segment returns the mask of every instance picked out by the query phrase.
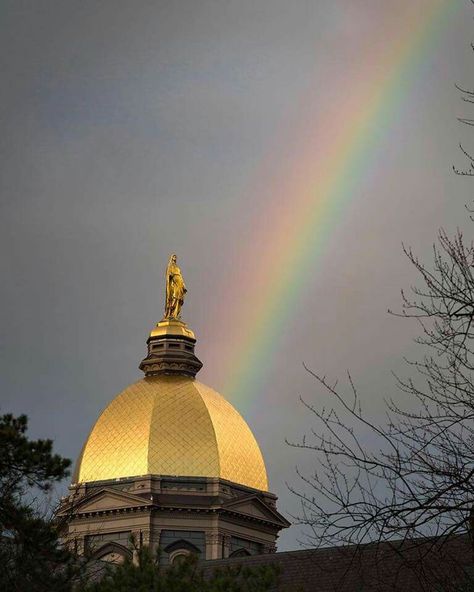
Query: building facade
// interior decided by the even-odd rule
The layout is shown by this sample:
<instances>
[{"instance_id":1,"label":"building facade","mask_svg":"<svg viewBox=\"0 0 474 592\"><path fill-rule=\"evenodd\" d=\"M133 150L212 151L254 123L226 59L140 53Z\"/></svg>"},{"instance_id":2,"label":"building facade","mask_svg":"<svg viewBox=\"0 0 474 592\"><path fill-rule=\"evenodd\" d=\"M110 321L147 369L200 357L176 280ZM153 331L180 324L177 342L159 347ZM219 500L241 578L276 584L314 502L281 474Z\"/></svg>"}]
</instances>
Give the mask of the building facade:
<instances>
[{"instance_id":1,"label":"building facade","mask_svg":"<svg viewBox=\"0 0 474 592\"><path fill-rule=\"evenodd\" d=\"M160 561L164 564L177 561L192 552L205 560L275 552L278 532L290 524L277 510L275 495L269 492L264 460L253 434L239 413L220 394L194 379L202 365L194 351L196 340L192 331L179 319L166 317L149 333L147 355L139 366L146 376L128 387L107 406L91 430L76 464L69 495L63 499L57 513L64 541L78 553L113 562L121 562L145 545L160 553Z\"/></svg>"}]
</instances>

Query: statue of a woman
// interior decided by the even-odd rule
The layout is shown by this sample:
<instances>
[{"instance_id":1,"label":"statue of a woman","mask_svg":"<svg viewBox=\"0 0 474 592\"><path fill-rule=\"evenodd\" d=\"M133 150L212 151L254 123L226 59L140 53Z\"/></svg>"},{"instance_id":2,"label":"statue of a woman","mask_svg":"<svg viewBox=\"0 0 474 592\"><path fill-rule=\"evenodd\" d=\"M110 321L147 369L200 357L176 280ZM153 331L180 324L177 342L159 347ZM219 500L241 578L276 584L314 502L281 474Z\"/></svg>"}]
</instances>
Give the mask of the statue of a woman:
<instances>
[{"instance_id":1,"label":"statue of a woman","mask_svg":"<svg viewBox=\"0 0 474 592\"><path fill-rule=\"evenodd\" d=\"M171 254L166 271L166 291L165 312L164 319L179 319L182 306L184 302L184 297L187 291L181 272L177 264L177 258L175 254Z\"/></svg>"}]
</instances>

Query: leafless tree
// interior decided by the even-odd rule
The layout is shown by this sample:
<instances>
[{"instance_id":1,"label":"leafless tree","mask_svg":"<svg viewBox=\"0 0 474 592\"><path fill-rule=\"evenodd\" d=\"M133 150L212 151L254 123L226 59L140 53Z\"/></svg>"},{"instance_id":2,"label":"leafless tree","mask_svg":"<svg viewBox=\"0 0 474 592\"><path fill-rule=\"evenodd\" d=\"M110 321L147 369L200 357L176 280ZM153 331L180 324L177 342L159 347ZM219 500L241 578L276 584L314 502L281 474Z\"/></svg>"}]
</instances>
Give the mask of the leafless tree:
<instances>
[{"instance_id":1,"label":"leafless tree","mask_svg":"<svg viewBox=\"0 0 474 592\"><path fill-rule=\"evenodd\" d=\"M440 230L438 244L434 247L432 267L425 265L408 248L404 251L421 278L420 286L412 288L410 296L402 293L403 304L400 316L416 319L422 331L418 340L426 355L419 361L407 361L411 378L396 377L398 387L414 399L408 410L391 400L387 401L387 419L381 424L371 420L364 410L356 387L349 374L346 389L306 367L332 399L333 407L322 409L303 401L316 422L311 434L292 445L315 453L316 469L312 475L300 474L304 485L293 489L303 505L299 522L310 528L309 536L311 545L358 544L370 541L387 541L432 535L438 537L467 532L473 515L474 499L474 245L466 244L460 231L453 239Z\"/></svg>"},{"instance_id":2,"label":"leafless tree","mask_svg":"<svg viewBox=\"0 0 474 592\"><path fill-rule=\"evenodd\" d=\"M474 157L471 152L465 149L461 143L460 148L464 156L466 157L468 166L467 168L460 169L453 165L453 169L456 174L463 176L474 176ZM460 92L462 101L469 104L474 104L474 89L465 88L459 85L455 85L457 90ZM462 123L469 126L474 126L474 119L467 117L459 117L458 120ZM471 43L471 50L474 50L474 43ZM472 4L474 4L474 0L470 0Z\"/></svg>"}]
</instances>

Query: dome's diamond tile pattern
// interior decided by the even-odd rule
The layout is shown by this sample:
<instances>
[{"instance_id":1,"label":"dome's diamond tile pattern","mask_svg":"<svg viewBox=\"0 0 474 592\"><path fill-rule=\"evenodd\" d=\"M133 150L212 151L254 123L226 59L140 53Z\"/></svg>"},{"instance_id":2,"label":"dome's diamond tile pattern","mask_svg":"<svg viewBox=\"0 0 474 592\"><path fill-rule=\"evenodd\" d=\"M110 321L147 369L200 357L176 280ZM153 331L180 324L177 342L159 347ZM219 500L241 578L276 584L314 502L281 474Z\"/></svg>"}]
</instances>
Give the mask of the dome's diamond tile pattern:
<instances>
[{"instance_id":1,"label":"dome's diamond tile pattern","mask_svg":"<svg viewBox=\"0 0 474 592\"><path fill-rule=\"evenodd\" d=\"M196 382L196 386L203 398L209 411L216 435L221 468L220 476L231 481L243 483L261 490L269 490L264 461L256 441L249 427L232 405L217 392L203 384Z\"/></svg>"},{"instance_id":2,"label":"dome's diamond tile pattern","mask_svg":"<svg viewBox=\"0 0 474 592\"><path fill-rule=\"evenodd\" d=\"M195 388L194 383L182 378L165 377L160 379L146 379L147 384L157 381L161 388L155 390L156 398L151 425L149 451L149 462L150 472L165 475L199 476L218 475L219 471L219 458L216 439L210 417L206 407L199 393Z\"/></svg>"},{"instance_id":3,"label":"dome's diamond tile pattern","mask_svg":"<svg viewBox=\"0 0 474 592\"><path fill-rule=\"evenodd\" d=\"M187 377L161 376L145 379L131 385L113 400L98 419L78 460L75 477L75 481L93 481L148 474L218 477L259 489L267 490L268 486L263 459L257 444L248 426L234 408L220 395L212 389Z\"/></svg>"},{"instance_id":4,"label":"dome's diamond tile pattern","mask_svg":"<svg viewBox=\"0 0 474 592\"><path fill-rule=\"evenodd\" d=\"M127 476L147 474L147 459L149 436L149 427L154 401L153 393L146 392L139 388L135 384L124 391L109 404L97 421L88 439L83 452L78 473L78 481L92 481L110 479Z\"/></svg>"}]
</instances>

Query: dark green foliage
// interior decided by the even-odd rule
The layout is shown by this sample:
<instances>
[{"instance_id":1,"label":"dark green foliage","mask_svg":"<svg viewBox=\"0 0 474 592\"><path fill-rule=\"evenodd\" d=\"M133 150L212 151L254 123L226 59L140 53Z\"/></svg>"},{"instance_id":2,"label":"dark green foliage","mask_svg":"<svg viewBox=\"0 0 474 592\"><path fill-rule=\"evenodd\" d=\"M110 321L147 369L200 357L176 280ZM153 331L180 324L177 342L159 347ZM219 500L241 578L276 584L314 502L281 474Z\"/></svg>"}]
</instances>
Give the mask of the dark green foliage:
<instances>
[{"instance_id":1,"label":"dark green foliage","mask_svg":"<svg viewBox=\"0 0 474 592\"><path fill-rule=\"evenodd\" d=\"M68 552L58 546L58 538L55 528L50 521L41 516L36 508L33 492L40 494L48 491L54 483L66 477L70 461L52 453L52 440L29 440L26 435L27 419L24 415L16 417L9 414L0 416L0 591L43 591L67 590L74 569L72 558Z\"/></svg>"},{"instance_id":2,"label":"dark green foliage","mask_svg":"<svg viewBox=\"0 0 474 592\"><path fill-rule=\"evenodd\" d=\"M98 582L88 584L82 588L80 592L127 592L131 590L135 592L264 592L276 589L277 577L277 568L273 566L259 566L254 568L236 567L229 567L212 571L205 570L194 555L177 565L161 567L158 560L145 548L137 552L137 559L135 563L128 558L122 565L109 567Z\"/></svg>"},{"instance_id":3,"label":"dark green foliage","mask_svg":"<svg viewBox=\"0 0 474 592\"><path fill-rule=\"evenodd\" d=\"M0 417L0 505L6 499L17 499L25 492L25 488L34 486L43 491L47 491L55 481L59 481L68 475L67 470L71 463L69 459L64 459L56 454L52 454L52 440L41 440L31 441L26 437L27 423L27 418L24 414L18 417L8 414Z\"/></svg>"}]
</instances>

